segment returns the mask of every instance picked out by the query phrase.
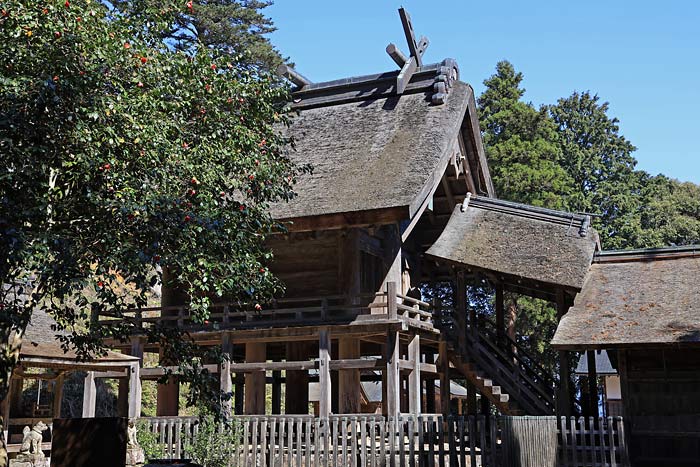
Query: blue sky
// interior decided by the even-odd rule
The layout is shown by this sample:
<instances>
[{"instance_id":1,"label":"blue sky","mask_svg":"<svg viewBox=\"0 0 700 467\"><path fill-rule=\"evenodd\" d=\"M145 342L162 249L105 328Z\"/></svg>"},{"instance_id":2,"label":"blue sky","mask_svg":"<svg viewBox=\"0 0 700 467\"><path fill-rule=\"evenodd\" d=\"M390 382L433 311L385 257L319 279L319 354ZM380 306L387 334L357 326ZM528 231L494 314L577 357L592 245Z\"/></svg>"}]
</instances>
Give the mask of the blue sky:
<instances>
[{"instance_id":1,"label":"blue sky","mask_svg":"<svg viewBox=\"0 0 700 467\"><path fill-rule=\"evenodd\" d=\"M638 168L700 184L700 150L697 145L700 132L700 1L678 0L665 3L643 0L533 1L511 0L496 2L406 0L402 2L375 0L332 1L308 0L275 0L275 4L267 9L279 30L271 36L273 43L296 63L297 70L315 82L394 69L395 65L383 49L391 41L407 51L397 10L402 5L410 12L417 36L425 35L431 40L425 59L430 63L449 57L456 59L461 69L461 79L473 85L478 95L483 89L482 81L492 74L497 60L508 59L524 74L525 99L535 104L552 103L576 90L589 90L610 103L610 114L620 119L621 132L637 147Z\"/></svg>"}]
</instances>

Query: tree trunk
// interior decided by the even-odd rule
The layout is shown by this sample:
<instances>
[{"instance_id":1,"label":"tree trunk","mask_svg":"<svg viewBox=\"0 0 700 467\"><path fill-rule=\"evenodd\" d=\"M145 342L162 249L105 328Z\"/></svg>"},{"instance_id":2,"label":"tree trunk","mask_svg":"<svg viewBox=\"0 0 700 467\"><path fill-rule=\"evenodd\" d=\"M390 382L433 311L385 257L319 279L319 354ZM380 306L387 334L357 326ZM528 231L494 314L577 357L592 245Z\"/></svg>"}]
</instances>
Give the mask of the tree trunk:
<instances>
[{"instance_id":1,"label":"tree trunk","mask_svg":"<svg viewBox=\"0 0 700 467\"><path fill-rule=\"evenodd\" d=\"M3 326L0 329L0 401L6 401L9 395L10 381L12 373L19 361L20 348L22 342L21 335L14 330L11 326ZM9 463L6 442L4 434L5 433L7 420L4 419L5 413L0 413L0 467L7 467Z\"/></svg>"}]
</instances>

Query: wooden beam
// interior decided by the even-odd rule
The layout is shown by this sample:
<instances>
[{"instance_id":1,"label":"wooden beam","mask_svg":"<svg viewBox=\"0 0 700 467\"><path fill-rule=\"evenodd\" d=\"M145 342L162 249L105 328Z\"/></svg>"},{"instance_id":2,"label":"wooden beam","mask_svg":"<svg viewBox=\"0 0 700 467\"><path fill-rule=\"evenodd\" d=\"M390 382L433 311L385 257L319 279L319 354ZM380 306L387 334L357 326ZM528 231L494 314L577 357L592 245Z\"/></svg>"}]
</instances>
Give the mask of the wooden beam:
<instances>
[{"instance_id":1,"label":"wooden beam","mask_svg":"<svg viewBox=\"0 0 700 467\"><path fill-rule=\"evenodd\" d=\"M504 293L503 284L499 281L494 284L495 290L495 303L496 325L497 334L499 338L505 337L505 330L504 307Z\"/></svg>"},{"instance_id":2,"label":"wooden beam","mask_svg":"<svg viewBox=\"0 0 700 467\"><path fill-rule=\"evenodd\" d=\"M386 407L386 416L391 417L398 417L400 410L400 373L399 369L400 345L399 332L388 332L385 347L385 352L386 368L385 373L386 385L386 396L383 402Z\"/></svg>"},{"instance_id":3,"label":"wooden beam","mask_svg":"<svg viewBox=\"0 0 700 467\"><path fill-rule=\"evenodd\" d=\"M411 18L408 12L403 8L403 7L399 8L399 13L405 35L411 57L414 57L416 60L416 64L418 67L422 66L421 54L419 54L418 46L415 38L415 34L412 23Z\"/></svg>"},{"instance_id":4,"label":"wooden beam","mask_svg":"<svg viewBox=\"0 0 700 467\"><path fill-rule=\"evenodd\" d=\"M386 52L399 67L402 68L408 60L408 59L395 44L391 43L386 47Z\"/></svg>"},{"instance_id":5,"label":"wooden beam","mask_svg":"<svg viewBox=\"0 0 700 467\"><path fill-rule=\"evenodd\" d=\"M246 415L260 415L265 414L265 396L266 376L264 372L254 372L245 374L245 394L244 411ZM266 343L251 343L245 343L245 359L247 363L257 363L266 361Z\"/></svg>"},{"instance_id":6,"label":"wooden beam","mask_svg":"<svg viewBox=\"0 0 700 467\"><path fill-rule=\"evenodd\" d=\"M57 377L54 383L53 399L52 410L53 414L53 418L61 418L62 398L65 379L65 374L61 372Z\"/></svg>"},{"instance_id":7,"label":"wooden beam","mask_svg":"<svg viewBox=\"0 0 700 467\"><path fill-rule=\"evenodd\" d=\"M317 369L319 366L318 361L306 360L304 361L261 362L239 363L231 363L230 368L232 372L241 373L251 373L271 371L305 371Z\"/></svg>"},{"instance_id":8,"label":"wooden beam","mask_svg":"<svg viewBox=\"0 0 700 467\"><path fill-rule=\"evenodd\" d=\"M346 414L356 414L361 412L361 395L360 372L358 368L348 367L339 371L338 391L339 395L339 413ZM356 363L354 362L360 359L360 341L356 338L340 338L338 341L338 356L341 361ZM370 360L370 363L378 363ZM333 369L333 364L330 368Z\"/></svg>"},{"instance_id":9,"label":"wooden beam","mask_svg":"<svg viewBox=\"0 0 700 467\"><path fill-rule=\"evenodd\" d=\"M408 348L408 361L414 366L409 374L408 388L409 404L409 413L413 415L420 415L421 411L421 401L422 397L421 382L421 363L420 340L420 336L415 334L409 343Z\"/></svg>"},{"instance_id":10,"label":"wooden beam","mask_svg":"<svg viewBox=\"0 0 700 467\"><path fill-rule=\"evenodd\" d=\"M279 220L286 228L288 232L296 232L340 229L352 227L366 227L374 225L383 225L401 221L409 218L410 214L408 206L385 208L352 212L331 214L284 219Z\"/></svg>"},{"instance_id":11,"label":"wooden beam","mask_svg":"<svg viewBox=\"0 0 700 467\"><path fill-rule=\"evenodd\" d=\"M319 405L319 417L326 418L330 415L332 402L331 393L330 354L331 350L331 340L328 328L321 328L319 331L319 384L320 388Z\"/></svg>"},{"instance_id":12,"label":"wooden beam","mask_svg":"<svg viewBox=\"0 0 700 467\"><path fill-rule=\"evenodd\" d=\"M290 66L285 64L283 64L278 66L277 71L278 75L288 79L298 87L302 88L307 85L312 84L312 81L307 78Z\"/></svg>"},{"instance_id":13,"label":"wooden beam","mask_svg":"<svg viewBox=\"0 0 700 467\"><path fill-rule=\"evenodd\" d=\"M441 182L442 186L449 204L450 210L453 210L456 205L456 201L446 177L442 177Z\"/></svg>"},{"instance_id":14,"label":"wooden beam","mask_svg":"<svg viewBox=\"0 0 700 467\"><path fill-rule=\"evenodd\" d=\"M401 70L396 79L396 95L402 95L411 79L418 67L417 62L415 57L410 57L408 61L404 65Z\"/></svg>"},{"instance_id":15,"label":"wooden beam","mask_svg":"<svg viewBox=\"0 0 700 467\"><path fill-rule=\"evenodd\" d=\"M272 383L271 406L271 412L273 415L277 415L281 414L281 373L278 369L272 372Z\"/></svg>"},{"instance_id":16,"label":"wooden beam","mask_svg":"<svg viewBox=\"0 0 700 467\"><path fill-rule=\"evenodd\" d=\"M83 402L82 413L82 418L95 418L96 402L96 392L95 375L93 371L88 371L84 380Z\"/></svg>"}]
</instances>

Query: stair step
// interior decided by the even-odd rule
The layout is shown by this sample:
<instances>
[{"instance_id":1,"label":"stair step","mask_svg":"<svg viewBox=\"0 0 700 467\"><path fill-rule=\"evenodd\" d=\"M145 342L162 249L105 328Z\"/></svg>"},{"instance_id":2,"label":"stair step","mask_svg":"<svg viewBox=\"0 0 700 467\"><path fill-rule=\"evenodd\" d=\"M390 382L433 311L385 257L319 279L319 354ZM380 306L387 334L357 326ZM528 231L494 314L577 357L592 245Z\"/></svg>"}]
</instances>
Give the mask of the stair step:
<instances>
[{"instance_id":1,"label":"stair step","mask_svg":"<svg viewBox=\"0 0 700 467\"><path fill-rule=\"evenodd\" d=\"M499 386L492 386L491 389L491 393L495 395L501 395L502 393L502 388Z\"/></svg>"}]
</instances>

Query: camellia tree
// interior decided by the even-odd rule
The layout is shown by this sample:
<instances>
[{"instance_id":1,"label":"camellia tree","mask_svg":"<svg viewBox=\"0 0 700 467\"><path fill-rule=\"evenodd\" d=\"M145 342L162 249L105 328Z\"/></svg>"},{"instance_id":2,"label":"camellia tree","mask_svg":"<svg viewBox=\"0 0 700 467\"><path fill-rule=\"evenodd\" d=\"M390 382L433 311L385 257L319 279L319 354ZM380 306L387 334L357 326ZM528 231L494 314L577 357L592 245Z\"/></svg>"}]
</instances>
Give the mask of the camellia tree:
<instances>
[{"instance_id":1,"label":"camellia tree","mask_svg":"<svg viewBox=\"0 0 700 467\"><path fill-rule=\"evenodd\" d=\"M264 266L271 255L262 245L266 235L280 228L269 215L268 204L292 198L295 179L305 168L295 166L284 153L286 142L275 129L285 123L286 90L272 77L240 64L245 61L199 46L190 54L175 51L160 39L187 4L160 2L156 8L127 10L92 0L1 0L0 11L0 227L0 400L7 396L10 374L17 363L22 336L34 310L43 309L56 319L64 348L72 348L83 358L101 351L104 338L124 339L131 330L130 325L100 326L90 317L107 310L118 316L129 308L146 305L151 287L162 281L162 271L187 294L193 319L206 321L210 302L219 298L252 302L266 299L280 287ZM191 362L194 351L176 336L177 329L156 326L149 331L150 341L167 339L171 362ZM182 372L194 381L203 372L192 368ZM4 450L0 452L0 466L7 464ZM203 394L193 386L192 398Z\"/></svg>"}]
</instances>

